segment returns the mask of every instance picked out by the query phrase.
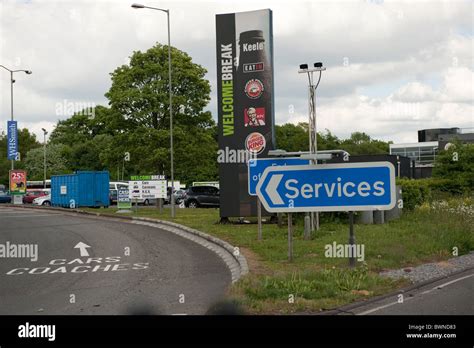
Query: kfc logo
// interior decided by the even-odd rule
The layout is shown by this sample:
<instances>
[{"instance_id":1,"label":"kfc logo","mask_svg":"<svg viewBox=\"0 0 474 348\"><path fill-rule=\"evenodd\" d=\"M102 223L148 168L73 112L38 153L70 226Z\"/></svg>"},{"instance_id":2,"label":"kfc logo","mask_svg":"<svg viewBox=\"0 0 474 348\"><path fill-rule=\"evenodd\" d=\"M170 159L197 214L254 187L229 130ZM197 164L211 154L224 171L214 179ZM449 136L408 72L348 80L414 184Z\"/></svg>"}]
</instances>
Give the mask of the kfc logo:
<instances>
[{"instance_id":1,"label":"kfc logo","mask_svg":"<svg viewBox=\"0 0 474 348\"><path fill-rule=\"evenodd\" d=\"M258 108L250 107L246 109L244 109L244 115L245 127L251 127L264 126L265 124L265 108L262 107Z\"/></svg>"}]
</instances>

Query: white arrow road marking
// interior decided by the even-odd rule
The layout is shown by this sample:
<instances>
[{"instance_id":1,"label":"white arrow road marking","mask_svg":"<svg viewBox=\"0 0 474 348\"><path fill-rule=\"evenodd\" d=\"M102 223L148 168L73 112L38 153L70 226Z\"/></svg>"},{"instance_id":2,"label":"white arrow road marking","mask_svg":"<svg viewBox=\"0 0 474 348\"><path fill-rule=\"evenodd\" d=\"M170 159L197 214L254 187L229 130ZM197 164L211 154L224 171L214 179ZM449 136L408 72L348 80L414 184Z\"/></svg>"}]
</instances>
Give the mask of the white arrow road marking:
<instances>
[{"instance_id":1,"label":"white arrow road marking","mask_svg":"<svg viewBox=\"0 0 474 348\"><path fill-rule=\"evenodd\" d=\"M278 186L281 181L283 177L283 174L276 174L271 177L267 186L265 189L265 191L274 205L279 205L284 204L284 203L281 197L277 191Z\"/></svg>"},{"instance_id":2,"label":"white arrow road marking","mask_svg":"<svg viewBox=\"0 0 474 348\"><path fill-rule=\"evenodd\" d=\"M89 256L89 254L86 248L90 248L90 246L82 242L80 242L73 248L77 248L80 249L80 256Z\"/></svg>"}]
</instances>

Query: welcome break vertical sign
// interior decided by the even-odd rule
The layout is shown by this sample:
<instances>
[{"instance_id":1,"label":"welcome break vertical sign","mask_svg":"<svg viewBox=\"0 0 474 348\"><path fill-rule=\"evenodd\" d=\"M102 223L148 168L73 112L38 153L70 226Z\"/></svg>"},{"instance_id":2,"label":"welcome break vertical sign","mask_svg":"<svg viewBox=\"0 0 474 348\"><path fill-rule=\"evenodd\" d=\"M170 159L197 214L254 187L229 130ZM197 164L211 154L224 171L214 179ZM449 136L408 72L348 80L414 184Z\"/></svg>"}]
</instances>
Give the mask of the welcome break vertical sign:
<instances>
[{"instance_id":1,"label":"welcome break vertical sign","mask_svg":"<svg viewBox=\"0 0 474 348\"><path fill-rule=\"evenodd\" d=\"M257 211L255 198L248 195L248 172L246 159L234 154L244 151L253 157L266 157L269 151L275 148L274 125L273 50L272 19L271 9L216 15L216 44L217 59L219 154L232 154L228 156L219 156L220 196L220 217L255 216Z\"/></svg>"}]
</instances>

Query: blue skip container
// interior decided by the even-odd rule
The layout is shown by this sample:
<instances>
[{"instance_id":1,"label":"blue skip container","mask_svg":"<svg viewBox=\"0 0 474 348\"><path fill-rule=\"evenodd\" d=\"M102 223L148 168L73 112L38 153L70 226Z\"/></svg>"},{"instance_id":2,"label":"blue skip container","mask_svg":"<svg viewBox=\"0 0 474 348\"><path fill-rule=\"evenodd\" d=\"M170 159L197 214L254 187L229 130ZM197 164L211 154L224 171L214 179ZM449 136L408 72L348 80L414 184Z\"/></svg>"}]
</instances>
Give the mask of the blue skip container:
<instances>
[{"instance_id":1,"label":"blue skip container","mask_svg":"<svg viewBox=\"0 0 474 348\"><path fill-rule=\"evenodd\" d=\"M56 175L51 177L51 200L52 206L73 208L82 207L108 207L110 202L109 193L109 183L110 179L108 171L78 171L74 174Z\"/></svg>"}]
</instances>

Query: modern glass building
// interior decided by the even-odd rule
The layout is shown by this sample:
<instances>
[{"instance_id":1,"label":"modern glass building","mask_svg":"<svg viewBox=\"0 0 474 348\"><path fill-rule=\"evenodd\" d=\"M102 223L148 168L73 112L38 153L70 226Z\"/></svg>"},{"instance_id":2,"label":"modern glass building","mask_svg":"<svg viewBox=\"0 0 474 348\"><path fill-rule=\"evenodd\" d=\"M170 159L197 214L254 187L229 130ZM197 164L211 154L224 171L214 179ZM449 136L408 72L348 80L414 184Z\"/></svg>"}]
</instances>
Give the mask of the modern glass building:
<instances>
[{"instance_id":1,"label":"modern glass building","mask_svg":"<svg viewBox=\"0 0 474 348\"><path fill-rule=\"evenodd\" d=\"M397 155L405 156L415 161L415 165L418 166L432 165L438 152L439 142L437 141L432 141L428 142L413 143L397 144L390 144L390 154Z\"/></svg>"}]
</instances>

